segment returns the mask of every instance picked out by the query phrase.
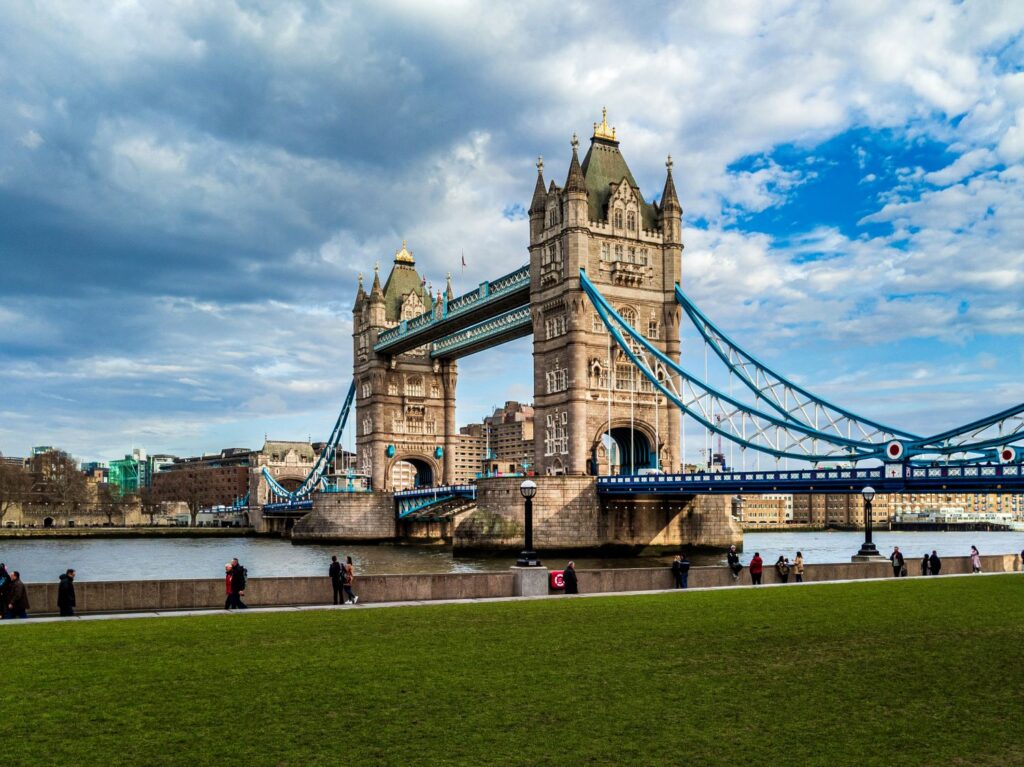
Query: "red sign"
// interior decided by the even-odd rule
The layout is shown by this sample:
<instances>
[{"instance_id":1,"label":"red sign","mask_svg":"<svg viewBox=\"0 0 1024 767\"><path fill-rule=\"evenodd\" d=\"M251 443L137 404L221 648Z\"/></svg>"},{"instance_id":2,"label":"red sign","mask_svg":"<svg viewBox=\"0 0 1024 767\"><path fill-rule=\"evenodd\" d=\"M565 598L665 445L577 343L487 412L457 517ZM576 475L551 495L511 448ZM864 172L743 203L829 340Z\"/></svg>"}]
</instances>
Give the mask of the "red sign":
<instances>
[{"instance_id":1,"label":"red sign","mask_svg":"<svg viewBox=\"0 0 1024 767\"><path fill-rule=\"evenodd\" d=\"M554 570L549 572L549 581L551 589L565 589L564 571L560 570Z\"/></svg>"}]
</instances>

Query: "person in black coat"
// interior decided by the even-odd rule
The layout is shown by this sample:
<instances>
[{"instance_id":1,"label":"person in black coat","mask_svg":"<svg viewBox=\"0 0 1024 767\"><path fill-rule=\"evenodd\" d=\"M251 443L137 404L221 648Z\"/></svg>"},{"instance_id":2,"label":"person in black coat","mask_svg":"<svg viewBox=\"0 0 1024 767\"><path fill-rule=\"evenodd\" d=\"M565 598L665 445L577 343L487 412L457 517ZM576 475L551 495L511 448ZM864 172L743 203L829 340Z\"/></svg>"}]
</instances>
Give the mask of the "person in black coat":
<instances>
[{"instance_id":1,"label":"person in black coat","mask_svg":"<svg viewBox=\"0 0 1024 767\"><path fill-rule=\"evenodd\" d=\"M934 549L929 559L930 569L931 575L939 575L941 568L941 561Z\"/></svg>"},{"instance_id":2,"label":"person in black coat","mask_svg":"<svg viewBox=\"0 0 1024 767\"><path fill-rule=\"evenodd\" d=\"M231 578L231 592L230 596L234 609L247 609L247 605L243 603L241 598L244 594L247 580L245 568L241 566L237 558L232 559Z\"/></svg>"},{"instance_id":3,"label":"person in black coat","mask_svg":"<svg viewBox=\"0 0 1024 767\"><path fill-rule=\"evenodd\" d=\"M6 568L5 563L0 563L0 616L6 617L7 607L10 601L10 595L12 584L11 577Z\"/></svg>"},{"instance_id":4,"label":"person in black coat","mask_svg":"<svg viewBox=\"0 0 1024 767\"><path fill-rule=\"evenodd\" d=\"M679 570L680 589L688 589L688 577L690 566L690 562L686 553L685 552L681 556Z\"/></svg>"},{"instance_id":5,"label":"person in black coat","mask_svg":"<svg viewBox=\"0 0 1024 767\"><path fill-rule=\"evenodd\" d=\"M338 605L343 603L343 568L336 555L331 557L331 564L329 567L329 577L331 581L333 593L333 604Z\"/></svg>"},{"instance_id":6,"label":"person in black coat","mask_svg":"<svg viewBox=\"0 0 1024 767\"><path fill-rule=\"evenodd\" d=\"M727 555L727 563L734 580L738 580L739 575L743 568L735 545L731 545Z\"/></svg>"},{"instance_id":7,"label":"person in black coat","mask_svg":"<svg viewBox=\"0 0 1024 767\"><path fill-rule=\"evenodd\" d=\"M577 575L575 570L574 561L569 561L564 571L563 576L565 586L564 590L565 594L579 594L578 587Z\"/></svg>"},{"instance_id":8,"label":"person in black coat","mask_svg":"<svg viewBox=\"0 0 1024 767\"><path fill-rule=\"evenodd\" d=\"M76 603L74 584L75 570L69 568L66 572L60 576L60 582L58 588L57 603L60 616L73 616Z\"/></svg>"},{"instance_id":9,"label":"person in black coat","mask_svg":"<svg viewBox=\"0 0 1024 767\"><path fill-rule=\"evenodd\" d=\"M20 577L18 570L11 573L11 586L9 591L8 602L5 606L6 613L6 617L11 618L27 618L27 612L30 607L26 588Z\"/></svg>"},{"instance_id":10,"label":"person in black coat","mask_svg":"<svg viewBox=\"0 0 1024 767\"><path fill-rule=\"evenodd\" d=\"M925 552L921 561L920 567L921 575L926 576L930 574L930 560L929 555Z\"/></svg>"}]
</instances>

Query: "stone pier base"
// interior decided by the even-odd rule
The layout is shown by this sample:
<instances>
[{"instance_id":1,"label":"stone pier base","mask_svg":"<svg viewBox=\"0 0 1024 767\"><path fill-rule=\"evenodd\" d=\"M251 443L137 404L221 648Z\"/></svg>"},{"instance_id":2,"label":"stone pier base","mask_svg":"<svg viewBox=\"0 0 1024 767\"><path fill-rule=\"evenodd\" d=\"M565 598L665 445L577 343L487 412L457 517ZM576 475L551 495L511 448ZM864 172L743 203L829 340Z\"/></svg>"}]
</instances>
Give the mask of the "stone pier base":
<instances>
[{"instance_id":1,"label":"stone pier base","mask_svg":"<svg viewBox=\"0 0 1024 767\"><path fill-rule=\"evenodd\" d=\"M534 477L538 487L534 502L534 546L538 551L626 554L655 550L677 550L681 547L723 549L732 544L742 545L742 529L731 517L731 496L702 495L671 498L660 496L598 497L595 477ZM520 551L524 540L524 503L518 488L523 478L503 477L479 480L477 486L476 510L459 519L453 535L453 547L456 553Z\"/></svg>"}]
</instances>

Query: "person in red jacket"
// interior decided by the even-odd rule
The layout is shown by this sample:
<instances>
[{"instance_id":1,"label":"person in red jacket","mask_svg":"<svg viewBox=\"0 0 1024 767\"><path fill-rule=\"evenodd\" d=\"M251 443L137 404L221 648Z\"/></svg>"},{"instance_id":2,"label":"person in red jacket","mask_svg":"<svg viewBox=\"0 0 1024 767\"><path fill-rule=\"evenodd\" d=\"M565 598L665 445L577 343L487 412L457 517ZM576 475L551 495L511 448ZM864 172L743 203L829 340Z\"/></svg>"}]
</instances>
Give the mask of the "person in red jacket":
<instances>
[{"instance_id":1,"label":"person in red jacket","mask_svg":"<svg viewBox=\"0 0 1024 767\"><path fill-rule=\"evenodd\" d=\"M749 570L753 585L760 585L762 580L763 566L763 561L758 551L755 553L749 564Z\"/></svg>"},{"instance_id":2,"label":"person in red jacket","mask_svg":"<svg viewBox=\"0 0 1024 767\"><path fill-rule=\"evenodd\" d=\"M232 609L231 588L231 580L232 582L231 570L232 566L230 562L225 565L225 582L226 596L225 609Z\"/></svg>"}]
</instances>

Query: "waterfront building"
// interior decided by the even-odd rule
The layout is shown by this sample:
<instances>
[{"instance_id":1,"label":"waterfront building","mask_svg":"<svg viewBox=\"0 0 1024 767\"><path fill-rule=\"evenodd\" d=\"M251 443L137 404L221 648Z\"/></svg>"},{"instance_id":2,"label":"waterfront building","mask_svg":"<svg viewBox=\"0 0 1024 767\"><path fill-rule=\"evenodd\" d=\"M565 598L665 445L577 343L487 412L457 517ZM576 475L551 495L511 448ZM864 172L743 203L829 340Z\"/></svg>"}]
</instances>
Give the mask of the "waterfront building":
<instances>
[{"instance_id":1,"label":"waterfront building","mask_svg":"<svg viewBox=\"0 0 1024 767\"><path fill-rule=\"evenodd\" d=\"M531 470L534 446L534 410L532 406L508 400L503 407L497 408L480 422L461 427L455 455L455 474L457 482L466 482L479 476L496 476L525 473Z\"/></svg>"},{"instance_id":2,"label":"waterfront building","mask_svg":"<svg viewBox=\"0 0 1024 767\"><path fill-rule=\"evenodd\" d=\"M733 515L737 522L747 525L769 526L774 525L784 525L793 522L793 496L788 494L765 494L761 495L737 495L733 505Z\"/></svg>"},{"instance_id":3,"label":"waterfront building","mask_svg":"<svg viewBox=\"0 0 1024 767\"><path fill-rule=\"evenodd\" d=\"M170 463L163 463L160 471L154 474L152 484L154 500L158 502L183 501L198 508L219 505L233 505L247 494L249 486L249 474L253 451L247 448L227 448L218 453L186 458L176 458Z\"/></svg>"},{"instance_id":4,"label":"waterfront building","mask_svg":"<svg viewBox=\"0 0 1024 767\"><path fill-rule=\"evenodd\" d=\"M150 464L145 450L141 448L134 448L131 454L125 455L124 459L116 460L110 462L107 481L112 487L116 487L121 495L137 494L143 487L149 487L151 483Z\"/></svg>"}]
</instances>

